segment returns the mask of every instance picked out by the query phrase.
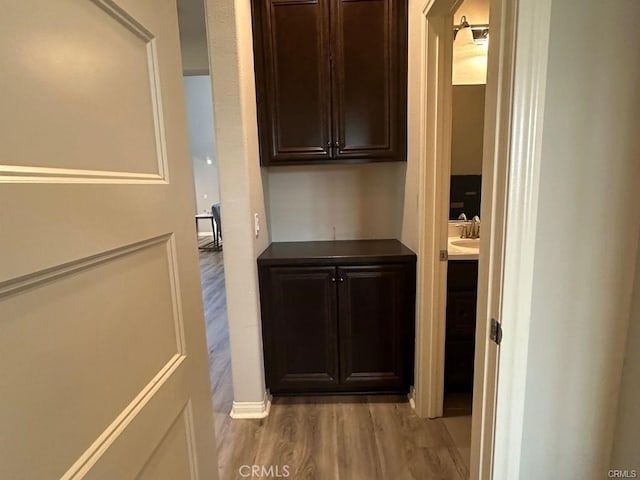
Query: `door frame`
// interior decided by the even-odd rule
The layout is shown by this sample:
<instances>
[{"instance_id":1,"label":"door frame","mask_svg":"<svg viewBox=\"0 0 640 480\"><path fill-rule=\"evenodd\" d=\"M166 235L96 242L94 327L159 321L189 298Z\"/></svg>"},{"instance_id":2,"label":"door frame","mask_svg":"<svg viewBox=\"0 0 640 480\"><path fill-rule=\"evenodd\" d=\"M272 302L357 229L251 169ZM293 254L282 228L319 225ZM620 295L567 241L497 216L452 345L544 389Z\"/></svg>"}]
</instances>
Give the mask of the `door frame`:
<instances>
[{"instance_id":1,"label":"door frame","mask_svg":"<svg viewBox=\"0 0 640 480\"><path fill-rule=\"evenodd\" d=\"M495 2L504 24L501 46L506 51L499 77L503 90L496 84L492 93L497 97L496 148L491 157L484 156L500 169L501 187L494 199L502 208L500 215L502 251L502 273L489 284L489 298L496 306L484 313L490 313L501 321L506 340L500 347L491 388L492 404L491 417L484 419L474 418L474 424L483 425L485 438L476 438L481 432L472 433L472 461L478 443L491 447L488 452L482 452L482 458L493 479L519 478L520 471L526 381L531 313L542 140L552 0L516 0L512 3L506 0L492 0L492 16ZM488 445L488 423L493 434L493 445ZM474 397L478 390L479 381L477 376Z\"/></svg>"},{"instance_id":2,"label":"door frame","mask_svg":"<svg viewBox=\"0 0 640 480\"><path fill-rule=\"evenodd\" d=\"M444 359L446 296L447 263L439 260L440 249L446 249L446 223L448 219L448 203L442 200L448 196L450 179L451 129L453 26L453 15L464 0L428 0L422 8L420 22L420 37L421 43L419 134L420 151L419 158L418 215L418 273L415 382L413 396L418 416L433 418L442 416L444 392Z\"/></svg>"},{"instance_id":3,"label":"door frame","mask_svg":"<svg viewBox=\"0 0 640 480\"><path fill-rule=\"evenodd\" d=\"M529 330L539 175L540 153L550 21L551 0L490 0L490 39L485 107L482 189L483 193L481 252L479 263L479 275L470 474L470 479L515 478L519 475L527 353ZM446 302L446 262L439 262L439 252L447 246L451 126L451 95L452 11L460 4L455 0L430 0L424 5L421 31L422 59L420 110L421 143L418 211L419 219L418 302L415 404L418 415L431 418L442 416L444 384L444 334ZM491 318L501 320L507 341L499 347L489 339Z\"/></svg>"}]
</instances>

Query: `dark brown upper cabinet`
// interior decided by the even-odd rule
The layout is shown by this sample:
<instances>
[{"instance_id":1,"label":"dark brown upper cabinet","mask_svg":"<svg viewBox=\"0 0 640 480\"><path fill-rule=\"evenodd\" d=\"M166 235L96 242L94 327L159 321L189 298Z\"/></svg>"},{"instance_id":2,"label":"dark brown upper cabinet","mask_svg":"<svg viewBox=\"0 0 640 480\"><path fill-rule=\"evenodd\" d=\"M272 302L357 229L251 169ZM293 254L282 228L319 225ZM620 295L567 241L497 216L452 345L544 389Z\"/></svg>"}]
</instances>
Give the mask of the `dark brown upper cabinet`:
<instances>
[{"instance_id":1,"label":"dark brown upper cabinet","mask_svg":"<svg viewBox=\"0 0 640 480\"><path fill-rule=\"evenodd\" d=\"M278 165L387 161L406 161L406 104L407 34L406 0L252 0L254 35L254 52L261 164L265 166Z\"/></svg>"}]
</instances>

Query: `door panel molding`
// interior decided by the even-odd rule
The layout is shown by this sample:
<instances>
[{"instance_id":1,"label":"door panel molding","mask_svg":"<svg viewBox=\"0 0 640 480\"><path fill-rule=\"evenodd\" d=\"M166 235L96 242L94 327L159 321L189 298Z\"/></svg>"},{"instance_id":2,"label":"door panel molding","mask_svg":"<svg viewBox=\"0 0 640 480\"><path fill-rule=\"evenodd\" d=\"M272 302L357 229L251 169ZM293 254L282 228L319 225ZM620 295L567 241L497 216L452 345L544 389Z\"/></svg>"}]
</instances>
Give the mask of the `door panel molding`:
<instances>
[{"instance_id":1,"label":"door panel molding","mask_svg":"<svg viewBox=\"0 0 640 480\"><path fill-rule=\"evenodd\" d=\"M175 238L173 234L167 234L80 259L37 272L0 282L0 304L5 297L23 292L30 289L39 287L53 281L61 280L65 277L132 255L146 249L152 248L159 245L165 245L171 295L171 301L173 308L173 319L175 332L177 353L184 354L186 350L184 327L184 320L181 301L179 276L177 274L177 267Z\"/></svg>"},{"instance_id":2,"label":"door panel molding","mask_svg":"<svg viewBox=\"0 0 640 480\"><path fill-rule=\"evenodd\" d=\"M98 457L104 449L102 445L128 425L128 418L136 415L174 371L183 363L187 352L172 236L165 235L78 261L4 283L0 296L0 324L3 334L0 338L0 351L10 352L13 345L18 345L0 370L4 382L13 388L3 392L5 409L2 422L9 431L37 432L39 425L48 424L48 433L56 437L74 434L68 441L67 451L52 462L50 473L58 476L89 444ZM7 452L28 462L29 453L20 453L20 446L26 439L19 433ZM21 411L29 406L38 408L27 418L22 418ZM46 445L39 440L30 443L35 450ZM26 338L23 332L31 332Z\"/></svg>"},{"instance_id":3,"label":"door panel molding","mask_svg":"<svg viewBox=\"0 0 640 480\"><path fill-rule=\"evenodd\" d=\"M100 92L93 92L91 102L84 100L75 104L71 100L78 100L68 92L50 101L61 109L69 105L70 110L59 112L66 121L65 129L59 126L59 117L49 115L45 106L34 131L36 135L46 130L52 131L49 141L60 135L69 146L54 145L53 152L38 151L39 145L26 146L19 143L9 142L5 149L12 150L20 149L25 151L25 163L21 165L23 159L14 157L11 164L0 164L0 183L110 183L123 181L160 183L168 181L167 152L157 48L155 35L131 14L111 0L90 0L92 4L139 41L144 51L144 63L139 69L146 71L150 110L149 119L153 125L140 137L154 144L143 147L154 152L155 159L151 159L151 165L144 164L141 171L130 171L107 168L119 154L104 155L100 153L111 144L125 141L122 130L113 137L104 121L90 131L94 137L96 154L75 149L73 140L74 124L84 125L86 119L91 117L96 107L100 108ZM73 65L77 68L109 70L110 65L97 55L90 66L85 66L93 52L79 50L72 42L82 43L82 35L87 36L87 32L77 32L68 44L60 43L58 54L44 52L30 61L40 63L39 68L47 69L47 62L69 62L68 57L73 51L78 57ZM30 91L23 89L10 90L14 98L4 114L7 118L0 117L0 124L11 125L10 118L14 120L13 134L20 128L30 129L33 123L17 111L17 104L26 102ZM60 155L61 147L70 152L71 162L65 166L66 157ZM143 165L142 161L127 157L128 164L136 166ZM46 27L47 21L36 16L33 21ZM88 75L84 88L88 90L94 77ZM35 106L30 104L25 115L31 115ZM80 168L92 161L96 168ZM13 58L10 64L25 68ZM128 106L130 115L139 105ZM10 159L4 149L0 149L1 156ZM99 36L88 39L99 42ZM105 50L116 47L102 46ZM61 33L54 30L49 35ZM38 165L45 158L47 163Z\"/></svg>"},{"instance_id":4,"label":"door panel molding","mask_svg":"<svg viewBox=\"0 0 640 480\"><path fill-rule=\"evenodd\" d=\"M193 480L200 479L195 448L194 426L193 419L193 408L190 400L178 415L173 423L165 433L141 471L136 476L136 480L174 480L183 478ZM187 457L180 460L180 456Z\"/></svg>"},{"instance_id":5,"label":"door panel molding","mask_svg":"<svg viewBox=\"0 0 640 480\"><path fill-rule=\"evenodd\" d=\"M77 259L73 261L57 265L54 267L4 280L0 277L0 301L3 296L19 292L25 289L36 287L43 283L50 281L59 279L63 277L98 265L102 263L117 259L156 245L169 242L173 234L166 234L152 238L83 258Z\"/></svg>"},{"instance_id":6,"label":"door panel molding","mask_svg":"<svg viewBox=\"0 0 640 480\"><path fill-rule=\"evenodd\" d=\"M168 184L167 180L165 175L154 173L147 174L143 173L123 172L59 168L22 166L14 165L0 165L0 183L50 183L73 184Z\"/></svg>"},{"instance_id":7,"label":"door panel molding","mask_svg":"<svg viewBox=\"0 0 640 480\"><path fill-rule=\"evenodd\" d=\"M92 445L86 450L61 478L63 480L79 479L92 472L99 462L104 460L105 455L108 455L108 450L114 447L119 438L126 430L140 421L140 417L149 404L155 400L156 396L167 390L172 390L179 387L179 381L174 377L181 376L176 374L187 357L181 354L175 354L158 373L96 439Z\"/></svg>"},{"instance_id":8,"label":"door panel molding","mask_svg":"<svg viewBox=\"0 0 640 480\"><path fill-rule=\"evenodd\" d=\"M0 128L6 134L0 147L0 204L9 206L0 215L6 228L0 238L4 261L0 273L0 391L3 402L0 417L1 478L133 478L160 465L180 473L180 478L218 478L205 335L192 212L193 182L189 160L175 0L101 0L52 3L47 0L8 1L0 21L0 57L4 66ZM182 419L169 438L166 433L181 415Z\"/></svg>"}]
</instances>

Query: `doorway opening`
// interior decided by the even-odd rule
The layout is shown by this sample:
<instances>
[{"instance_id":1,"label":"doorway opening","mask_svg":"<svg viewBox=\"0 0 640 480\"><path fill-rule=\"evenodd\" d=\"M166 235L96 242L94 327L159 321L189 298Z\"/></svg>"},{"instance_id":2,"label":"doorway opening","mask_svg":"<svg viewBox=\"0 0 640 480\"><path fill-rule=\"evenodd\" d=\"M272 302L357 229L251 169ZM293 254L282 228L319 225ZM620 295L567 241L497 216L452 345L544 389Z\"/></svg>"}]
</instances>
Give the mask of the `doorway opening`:
<instances>
[{"instance_id":1,"label":"doorway opening","mask_svg":"<svg viewBox=\"0 0 640 480\"><path fill-rule=\"evenodd\" d=\"M419 318L430 315L432 319L427 326L423 320L418 321L418 350L416 358L416 389L414 399L419 417L441 417L444 406L445 325L444 321L446 310L446 270L432 253L447 245L448 233L446 228L449 212L450 167L448 163L450 144L450 110L445 107L451 100L451 72L454 13L462 0L431 0L423 10L422 24L423 60L426 55L434 65L424 66L419 86L422 106L420 139L413 137L414 146L420 142L422 164L420 173L421 181L419 192L420 233L429 231L428 235L421 235L419 253L422 258L419 276L420 280L429 279L420 288L432 291L423 298L419 306ZM327 410L330 417L335 418L333 409L342 408L353 419L353 408L345 401L340 402L340 407L321 407L328 402L304 401L296 403L286 399L273 407L278 411L273 413L261 424L252 426L251 438L271 438L280 421L292 411L306 420L315 421L316 415L306 415L305 411ZM251 455L284 453L264 449L259 452L252 450L270 442L248 445L245 440L244 446ZM442 421L412 418L407 424L425 426L430 422L442 429ZM367 450L366 454L374 454L377 449L384 450L386 439L380 439L372 435L376 443L375 447ZM375 408L354 400L354 404L362 407L363 415L370 419ZM332 447L345 438L344 432L331 431ZM298 443L306 441L305 432L294 429L291 433ZM437 163L423 162L425 158L446 159ZM448 69L449 75L448 84L439 76ZM369 458L363 458L363 465L374 465ZM471 452L470 470L474 469L473 454ZM415 440L416 435L407 435L404 439ZM312 432L315 426L311 425L306 430ZM431 7L438 3L438 11ZM269 461L278 458L266 456ZM244 43L242 47L246 50L248 43ZM422 459L412 459L415 464ZM491 447L485 450L491 455ZM420 12L414 11L416 19ZM219 444L224 441L218 436ZM304 461L314 460L311 456ZM486 177L483 173L483 184Z\"/></svg>"},{"instance_id":2,"label":"doorway opening","mask_svg":"<svg viewBox=\"0 0 640 480\"><path fill-rule=\"evenodd\" d=\"M504 1L491 1L490 39L484 57L487 78L485 99L473 99L455 98L463 111L462 121L475 125L478 139L479 117L484 119L481 148L476 144L475 151L481 150L481 178L477 178L477 171L452 170L452 131L454 127L454 88L452 76L454 59L454 36L452 30L467 22L479 30L479 36L485 35L489 21L470 9L480 2L449 0L430 0L424 4L421 30L422 52L422 69L420 79L420 129L421 165L419 211L419 284L415 400L417 413L432 418L444 417L445 412L460 414L456 419L471 416L469 463L471 478L490 478L493 461L494 424L499 346L490 340L490 319L500 317L503 254L511 96L514 13ZM462 208L469 209L467 222L449 223L450 217L463 214ZM477 51L480 42L474 42L473 32L467 32L468 48ZM482 228L478 237L479 222L470 223L476 215L482 219ZM453 248L463 255L455 259L448 257ZM472 143L466 137L461 145L457 140L456 146L469 147ZM473 64L478 55L461 55ZM471 156L463 149L464 161ZM450 323L447 316L458 316ZM464 178L452 179L452 173ZM478 105L470 112L472 103ZM461 189L462 199L456 197ZM458 10L466 5L467 11Z\"/></svg>"},{"instance_id":3,"label":"doorway opening","mask_svg":"<svg viewBox=\"0 0 640 480\"><path fill-rule=\"evenodd\" d=\"M445 416L466 416L470 426L472 410L478 280L478 262L480 251L480 237L483 147L487 58L489 27L489 0L462 3L455 16L452 70L450 171L448 221L446 226L448 259L447 266L445 335L444 390L443 412Z\"/></svg>"},{"instance_id":4,"label":"doorway opening","mask_svg":"<svg viewBox=\"0 0 640 480\"><path fill-rule=\"evenodd\" d=\"M222 431L228 423L233 400L233 385L231 371L231 360L227 316L222 227L222 216L220 206L220 191L215 141L214 117L207 45L204 2L178 0L178 15L188 133L195 194L193 201L194 228L198 238L199 262L209 365L209 373L214 416L214 425L219 452L221 448Z\"/></svg>"}]
</instances>

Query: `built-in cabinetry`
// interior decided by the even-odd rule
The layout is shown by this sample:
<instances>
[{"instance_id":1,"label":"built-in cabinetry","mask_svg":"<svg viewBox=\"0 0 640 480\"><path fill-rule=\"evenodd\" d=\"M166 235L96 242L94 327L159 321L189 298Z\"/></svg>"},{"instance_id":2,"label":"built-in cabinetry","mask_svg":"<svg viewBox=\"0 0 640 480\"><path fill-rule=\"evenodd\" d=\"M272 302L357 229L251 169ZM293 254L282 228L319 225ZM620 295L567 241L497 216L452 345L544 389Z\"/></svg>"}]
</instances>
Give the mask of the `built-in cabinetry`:
<instances>
[{"instance_id":1,"label":"built-in cabinetry","mask_svg":"<svg viewBox=\"0 0 640 480\"><path fill-rule=\"evenodd\" d=\"M472 393L473 387L477 294L478 260L456 260L448 262L446 322L445 363L445 393Z\"/></svg>"},{"instance_id":2,"label":"built-in cabinetry","mask_svg":"<svg viewBox=\"0 0 640 480\"><path fill-rule=\"evenodd\" d=\"M388 161L406 161L406 109L407 25L406 0L252 0L255 71L261 164L266 166L317 163Z\"/></svg>"},{"instance_id":3,"label":"built-in cabinetry","mask_svg":"<svg viewBox=\"0 0 640 480\"><path fill-rule=\"evenodd\" d=\"M395 239L354 241L273 243L258 259L263 337L267 386L273 394L384 392L407 392L413 378L415 276L416 255Z\"/></svg>"}]
</instances>

